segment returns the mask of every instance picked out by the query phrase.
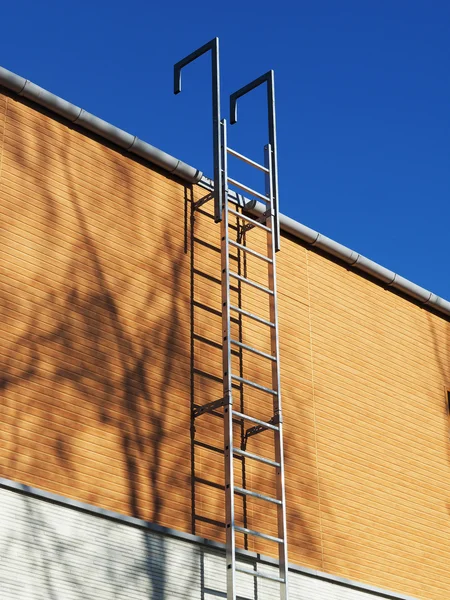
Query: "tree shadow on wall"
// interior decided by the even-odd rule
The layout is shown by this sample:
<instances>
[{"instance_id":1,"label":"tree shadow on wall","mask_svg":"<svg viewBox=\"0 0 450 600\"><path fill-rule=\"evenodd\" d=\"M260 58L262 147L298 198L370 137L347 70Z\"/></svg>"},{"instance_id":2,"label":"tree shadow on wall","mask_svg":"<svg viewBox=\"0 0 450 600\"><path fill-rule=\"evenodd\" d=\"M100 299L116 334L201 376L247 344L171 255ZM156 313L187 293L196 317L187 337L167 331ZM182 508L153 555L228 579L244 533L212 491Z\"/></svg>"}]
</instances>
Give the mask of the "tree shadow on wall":
<instances>
[{"instance_id":1,"label":"tree shadow on wall","mask_svg":"<svg viewBox=\"0 0 450 600\"><path fill-rule=\"evenodd\" d=\"M188 265L182 241L174 239L170 218L180 219L180 214L167 216L161 241L153 256L138 256L145 244L134 247L132 234L123 245L124 261L117 273L110 263L116 253L105 259L111 239L99 226L95 216L111 209L121 189L126 197L126 214L115 216L139 225L141 216L133 201L135 187L132 172L119 155L109 151L110 172L97 174L110 179L102 185L111 190L111 198L96 192L92 173L77 179L77 157L70 149L75 136L64 128L57 159L44 151L38 156L27 153L27 143L17 144L14 157L27 185L38 187L45 200L31 198L41 245L57 248L54 254L45 250L36 257L39 269L48 272L28 282L27 314L13 304L21 292L20 286L5 282L1 290L3 304L10 306L5 323L10 342L1 357L0 392L4 399L2 410L9 425L3 472L4 476L103 506L115 505L135 517L169 526L172 496L179 496L174 513L178 528L189 522L189 318ZM164 539L157 547L146 540L147 565L154 599L166 599L167 559ZM47 175L55 167L64 169L62 190ZM83 187L88 186L98 203L87 210ZM15 216L26 232L29 223L18 207ZM127 252L132 256L139 271L127 270ZM179 422L174 424L173 402L180 402ZM58 273L54 285L48 285L53 266ZM146 300L142 302L132 300L137 288ZM52 582L48 580L47 597L53 598ZM151 225L143 233L151 235ZM39 127L33 134L39 139ZM63 252L61 261L55 254ZM121 450L117 455L117 439Z\"/></svg>"},{"instance_id":2,"label":"tree shadow on wall","mask_svg":"<svg viewBox=\"0 0 450 600\"><path fill-rule=\"evenodd\" d=\"M99 596L116 600L124 600L131 597L138 599L183 598L200 598L200 552L197 546L184 549L184 570L172 563L167 569L166 538L156 533L140 530L80 511L20 493L7 491L9 499L2 494L2 501L8 506L5 516L9 516L2 524L3 535L0 541L1 565L2 600L18 600L31 597L52 600L71 598L79 600L94 600Z\"/></svg>"},{"instance_id":3,"label":"tree shadow on wall","mask_svg":"<svg viewBox=\"0 0 450 600\"><path fill-rule=\"evenodd\" d=\"M5 347L0 356L0 385L2 421L8 424L3 449L3 476L167 526L188 530L197 509L213 507L223 517L223 482L213 481L216 497L200 494L191 480L190 430L191 402L214 400L222 379L203 377L201 384L193 383L195 354L189 330L194 299L190 289L190 258L183 243L182 203L184 192L186 241L192 200L191 190L176 183L178 208L174 211L157 185L153 187L135 167L140 161L131 161L58 123L54 118L47 118L43 137L41 116L35 122L26 122L26 128L41 149L37 153L29 140L19 139L9 152L21 185L20 193L5 199L19 234L11 246L11 255L16 261L0 284ZM152 599L168 598L168 551L164 539L153 545L146 537L146 557ZM300 540L308 540L307 553L317 553L318 543L306 517L298 507L290 507L288 525ZM217 312L215 282L209 280L203 302ZM220 538L224 532L214 513L208 537ZM297 449L286 439L286 458L295 457ZM313 462L306 441L300 450ZM46 588L49 599L55 593L50 579ZM183 584L187 597L192 586L189 580ZM190 490L198 505L189 506ZM216 375L221 372L220 346L219 353ZM224 458L217 453L222 475ZM85 598L93 592L84 585ZM36 550L43 538L36 536ZM209 227L221 229L209 220ZM174 223L181 225L174 235ZM16 120L24 118L18 110Z\"/></svg>"}]
</instances>

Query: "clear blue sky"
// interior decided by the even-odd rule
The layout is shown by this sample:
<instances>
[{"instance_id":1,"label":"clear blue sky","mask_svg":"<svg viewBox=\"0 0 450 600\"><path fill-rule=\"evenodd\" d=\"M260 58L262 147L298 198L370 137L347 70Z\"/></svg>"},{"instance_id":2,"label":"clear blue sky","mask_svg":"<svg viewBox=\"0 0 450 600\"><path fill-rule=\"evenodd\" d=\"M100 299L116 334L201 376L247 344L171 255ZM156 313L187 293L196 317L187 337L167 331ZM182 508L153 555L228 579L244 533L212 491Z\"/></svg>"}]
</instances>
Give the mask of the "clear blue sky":
<instances>
[{"instance_id":1,"label":"clear blue sky","mask_svg":"<svg viewBox=\"0 0 450 600\"><path fill-rule=\"evenodd\" d=\"M0 43L0 64L210 174L211 170L209 59L205 57L185 71L183 93L175 98L172 93L172 64L216 35L221 41L223 116L227 118L229 93L271 68L276 70L281 210L285 213L450 300L449 234L450 208L450 1L387 0L245 1L214 2L210 1L171 2L84 0L76 2L16 0L3 5ZM239 123L230 130L232 145L261 161L265 135L264 97L261 90L243 101Z\"/></svg>"}]
</instances>

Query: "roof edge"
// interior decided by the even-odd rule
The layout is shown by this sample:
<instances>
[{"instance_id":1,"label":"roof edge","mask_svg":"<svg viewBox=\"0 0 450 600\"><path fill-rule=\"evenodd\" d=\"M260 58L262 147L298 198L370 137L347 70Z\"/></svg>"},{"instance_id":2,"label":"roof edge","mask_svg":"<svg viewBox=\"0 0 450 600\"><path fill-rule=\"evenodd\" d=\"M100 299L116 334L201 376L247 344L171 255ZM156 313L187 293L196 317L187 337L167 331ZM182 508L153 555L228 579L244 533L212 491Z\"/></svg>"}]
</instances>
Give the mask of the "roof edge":
<instances>
[{"instance_id":1,"label":"roof edge","mask_svg":"<svg viewBox=\"0 0 450 600\"><path fill-rule=\"evenodd\" d=\"M28 99L79 126L117 145L121 148L173 174L190 183L198 183L209 190L213 188L212 181L204 176L202 172L115 126L0 66L0 85L18 95ZM352 250L314 230L280 213L280 225L282 230L314 247L320 248L324 252L343 261L356 270L364 272L388 287L393 288L423 305L431 308L450 318L450 302L421 287ZM246 204L243 196L233 193L232 198L239 204ZM257 202L253 210L260 215L263 211L263 205Z\"/></svg>"},{"instance_id":2,"label":"roof edge","mask_svg":"<svg viewBox=\"0 0 450 600\"><path fill-rule=\"evenodd\" d=\"M63 99L2 67L0 67L0 84L14 93L30 100L89 131L152 163L190 183L196 183L202 179L202 172L134 136L75 105Z\"/></svg>"},{"instance_id":3,"label":"roof edge","mask_svg":"<svg viewBox=\"0 0 450 600\"><path fill-rule=\"evenodd\" d=\"M392 288L413 299L420 304L431 308L450 318L450 302L444 299L360 254L318 232L306 226L283 214L280 214L280 226L282 230L301 240L310 246L318 248L324 252L344 262L356 271L360 271L372 277L388 288ZM231 191L231 200L242 206L248 202L244 197ZM250 212L261 215L266 208L262 203L256 202ZM199 184L209 190L213 189L212 181L203 176Z\"/></svg>"},{"instance_id":4,"label":"roof edge","mask_svg":"<svg viewBox=\"0 0 450 600\"><path fill-rule=\"evenodd\" d=\"M356 271L361 271L377 280L388 288L393 288L421 304L432 308L450 318L450 302L446 300L364 256L301 224L281 214L280 219L281 228L304 241L345 262ZM262 204L258 212L263 212Z\"/></svg>"}]
</instances>

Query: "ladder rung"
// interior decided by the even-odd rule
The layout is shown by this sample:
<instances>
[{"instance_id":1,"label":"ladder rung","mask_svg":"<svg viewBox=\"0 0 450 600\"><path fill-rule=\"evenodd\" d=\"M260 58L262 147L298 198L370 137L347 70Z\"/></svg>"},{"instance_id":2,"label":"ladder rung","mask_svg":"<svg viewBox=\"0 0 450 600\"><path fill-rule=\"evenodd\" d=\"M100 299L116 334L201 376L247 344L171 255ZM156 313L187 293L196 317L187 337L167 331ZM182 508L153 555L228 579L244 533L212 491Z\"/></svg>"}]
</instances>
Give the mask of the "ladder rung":
<instances>
[{"instance_id":1,"label":"ladder rung","mask_svg":"<svg viewBox=\"0 0 450 600\"><path fill-rule=\"evenodd\" d=\"M282 504L282 501L265 495L238 487L234 487L234 491L239 494L241 495L245 495L253 497L269 502L280 505Z\"/></svg>"},{"instance_id":2,"label":"ladder rung","mask_svg":"<svg viewBox=\"0 0 450 600\"><path fill-rule=\"evenodd\" d=\"M266 387L262 386L261 385L251 381L240 377L236 375L231 375L231 378L242 383L264 392L269 393L276 396L278 392L274 390ZM259 422L256 420L252 419L256 422ZM244 415L246 419L247 417L246 416ZM249 420L253 420L251 419L249 418Z\"/></svg>"},{"instance_id":3,"label":"ladder rung","mask_svg":"<svg viewBox=\"0 0 450 600\"><path fill-rule=\"evenodd\" d=\"M272 290L253 281L249 279L239 275L231 271L230 270L229 275L232 277L239 280L240 281L244 282L253 287L269 294L272 295L274 294L273 290Z\"/></svg>"},{"instance_id":4,"label":"ladder rung","mask_svg":"<svg viewBox=\"0 0 450 600\"><path fill-rule=\"evenodd\" d=\"M268 429L275 430L273 431L278 431L278 426L268 422L263 421L240 412L233 410L232 413L239 418L250 421L257 424L265 427ZM233 374L232 377L234 377Z\"/></svg>"},{"instance_id":5,"label":"ladder rung","mask_svg":"<svg viewBox=\"0 0 450 600\"><path fill-rule=\"evenodd\" d=\"M252 347L240 342L236 340L230 339L230 343L235 345L245 350L247 350L253 353L273 361L277 361L276 357L256 349Z\"/></svg>"},{"instance_id":6,"label":"ladder rung","mask_svg":"<svg viewBox=\"0 0 450 600\"><path fill-rule=\"evenodd\" d=\"M241 160L247 163L264 172L269 173L269 169L247 157L243 155L229 147L227 147L227 152L232 155Z\"/></svg>"},{"instance_id":7,"label":"ladder rung","mask_svg":"<svg viewBox=\"0 0 450 600\"><path fill-rule=\"evenodd\" d=\"M242 527L238 526L234 526L235 531L249 535L254 535L252 536L259 537L273 542L280 543L278 544L284 543L284 539L280 538L266 534L262 532L257 531Z\"/></svg>"},{"instance_id":8,"label":"ladder rung","mask_svg":"<svg viewBox=\"0 0 450 600\"><path fill-rule=\"evenodd\" d=\"M229 183L245 191L249 194L257 197L267 203L270 203L270 198L269 198L263 194L260 193L247 186L232 178L228 177L227 179Z\"/></svg>"},{"instance_id":9,"label":"ladder rung","mask_svg":"<svg viewBox=\"0 0 450 600\"><path fill-rule=\"evenodd\" d=\"M235 210L230 208L228 208L228 212L248 222L254 226L255 226L270 232L272 231L270 227L268 227L259 221L254 219Z\"/></svg>"},{"instance_id":10,"label":"ladder rung","mask_svg":"<svg viewBox=\"0 0 450 600\"><path fill-rule=\"evenodd\" d=\"M230 305L230 310L232 310L257 321L270 327L274 327L276 325L275 324L243 309L235 306L234 305Z\"/></svg>"},{"instance_id":11,"label":"ladder rung","mask_svg":"<svg viewBox=\"0 0 450 600\"><path fill-rule=\"evenodd\" d=\"M238 448L233 448L233 453L262 463L267 464L274 467L281 467L280 463L277 462L260 456Z\"/></svg>"},{"instance_id":12,"label":"ladder rung","mask_svg":"<svg viewBox=\"0 0 450 600\"><path fill-rule=\"evenodd\" d=\"M253 250L248 247L241 244L232 240L228 240L230 245L248 253L269 263L270 263L274 262L270 258L259 253Z\"/></svg>"},{"instance_id":13,"label":"ladder rung","mask_svg":"<svg viewBox=\"0 0 450 600\"><path fill-rule=\"evenodd\" d=\"M259 571L248 569L239 566L235 566L235 570L242 573L250 575L250 576L263 578L281 583L285 583L285 580L283 578Z\"/></svg>"}]
</instances>

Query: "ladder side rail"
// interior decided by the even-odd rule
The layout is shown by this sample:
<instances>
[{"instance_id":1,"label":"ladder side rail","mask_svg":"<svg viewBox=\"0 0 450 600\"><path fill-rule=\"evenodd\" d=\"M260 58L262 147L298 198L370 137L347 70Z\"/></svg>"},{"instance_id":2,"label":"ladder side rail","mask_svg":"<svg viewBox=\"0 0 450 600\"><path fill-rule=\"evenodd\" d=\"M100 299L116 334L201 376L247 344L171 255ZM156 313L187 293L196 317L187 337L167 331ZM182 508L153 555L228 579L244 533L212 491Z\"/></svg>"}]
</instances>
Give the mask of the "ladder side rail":
<instances>
[{"instance_id":1,"label":"ladder side rail","mask_svg":"<svg viewBox=\"0 0 450 600\"><path fill-rule=\"evenodd\" d=\"M234 464L233 441L233 405L231 367L231 348L230 277L229 238L228 187L227 181L226 130L226 120L222 119L221 125L223 178L221 233L222 303L223 371L224 425L225 494L226 510L226 542L227 600L236 600L236 565L234 491Z\"/></svg>"},{"instance_id":2,"label":"ladder side rail","mask_svg":"<svg viewBox=\"0 0 450 600\"><path fill-rule=\"evenodd\" d=\"M279 200L278 175L277 143L276 126L275 82L274 78L274 71L271 70L241 88L230 96L230 125L237 123L237 100L256 88L265 83L267 84L267 102L268 112L269 142L272 148L271 159L272 199L275 214L274 219L274 233L275 241L274 248L277 253L280 248Z\"/></svg>"},{"instance_id":3,"label":"ladder side rail","mask_svg":"<svg viewBox=\"0 0 450 600\"><path fill-rule=\"evenodd\" d=\"M271 349L271 354L278 359L272 362L272 388L278 392L273 398L274 416L275 421L278 425L278 431L274 431L275 453L275 461L280 464L276 469L276 483L277 499L281 501L277 508L278 537L282 539L283 543L279 545L279 569L282 582L280 584L281 600L288 600L288 563L287 540L285 481L283 441L283 424L281 398L280 364L279 355L279 333L278 314L276 268L276 262L275 258L276 246L274 235L267 234L267 247L268 255L272 260L268 265L269 285L274 292L270 299L270 320L276 325L270 329ZM270 143L265 148L265 161L269 171L266 181L267 191L269 198L273 199L273 155L273 149ZM272 203L270 213L267 220L271 223L272 230L275 224L275 208Z\"/></svg>"},{"instance_id":4,"label":"ladder side rail","mask_svg":"<svg viewBox=\"0 0 450 600\"><path fill-rule=\"evenodd\" d=\"M271 170L272 190L271 196L274 213L274 221L272 225L274 233L274 251L277 252L280 250L280 234L279 211L278 166L277 140L276 127L276 117L275 90L274 71L270 70L267 75L268 76L267 87L268 116L269 120L269 142L271 149L270 153L271 157L270 165L265 165Z\"/></svg>"},{"instance_id":5,"label":"ladder side rail","mask_svg":"<svg viewBox=\"0 0 450 600\"><path fill-rule=\"evenodd\" d=\"M213 193L214 201L214 218L216 223L221 221L222 217L222 202L223 186L222 179L223 173L222 162L224 153L222 151L222 141L221 137L222 129L220 119L220 71L219 48L219 40L216 36L215 38L176 63L174 66L174 94L179 94L181 91L181 70L186 66L210 50L212 54L212 102L213 106L212 115L213 141L214 179L214 189Z\"/></svg>"}]
</instances>

